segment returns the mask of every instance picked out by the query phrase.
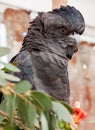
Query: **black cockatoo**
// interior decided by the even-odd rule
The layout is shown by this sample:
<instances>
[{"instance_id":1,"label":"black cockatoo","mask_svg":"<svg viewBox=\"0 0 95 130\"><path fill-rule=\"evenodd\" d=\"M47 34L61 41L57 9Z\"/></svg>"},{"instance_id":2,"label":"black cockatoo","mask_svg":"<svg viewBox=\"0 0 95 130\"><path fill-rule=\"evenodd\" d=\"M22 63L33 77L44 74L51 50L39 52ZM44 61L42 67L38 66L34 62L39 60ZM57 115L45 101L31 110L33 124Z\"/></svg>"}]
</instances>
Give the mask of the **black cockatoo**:
<instances>
[{"instance_id":1,"label":"black cockatoo","mask_svg":"<svg viewBox=\"0 0 95 130\"><path fill-rule=\"evenodd\" d=\"M85 26L85 24L84 19L82 15L78 10L73 7L69 6L62 6L58 9L54 9L53 11L45 12L41 12L30 24L27 34L24 39L21 50L20 51L11 61L11 63L15 64L20 68L21 72L19 73L12 73L17 76L22 80L26 79L32 83L33 89L37 89L36 90L45 92L60 100L65 100L63 101L69 102L70 91L68 75L68 60L72 58L72 56L78 49L78 44L76 40L69 35L73 34L80 34L80 35L84 32Z\"/></svg>"}]
</instances>

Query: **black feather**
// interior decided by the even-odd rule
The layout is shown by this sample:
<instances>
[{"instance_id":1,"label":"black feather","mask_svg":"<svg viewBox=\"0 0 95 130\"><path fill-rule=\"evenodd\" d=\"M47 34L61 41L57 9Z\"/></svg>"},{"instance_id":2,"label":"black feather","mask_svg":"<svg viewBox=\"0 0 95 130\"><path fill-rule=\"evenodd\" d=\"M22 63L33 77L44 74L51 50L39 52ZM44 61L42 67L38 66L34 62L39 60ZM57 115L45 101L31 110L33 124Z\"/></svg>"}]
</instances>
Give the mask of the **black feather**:
<instances>
[{"instance_id":1,"label":"black feather","mask_svg":"<svg viewBox=\"0 0 95 130\"><path fill-rule=\"evenodd\" d=\"M23 46L21 50L18 55L14 57L11 61L11 63L16 63L19 68L21 69L21 73L14 73L12 74L16 75L21 78L21 80L25 79L29 80L32 84L34 89L38 90L43 91L55 97L55 98L69 102L70 90L69 86L68 71L68 60L72 58L73 54L77 51L78 48L76 40L68 36L76 32L76 33L80 34L84 33L85 25L83 17L79 11L73 7L67 6L68 7L61 6L60 9L56 9L50 12L45 12L39 13L39 14L31 23L30 27L26 36L24 39L22 46Z\"/></svg>"}]
</instances>

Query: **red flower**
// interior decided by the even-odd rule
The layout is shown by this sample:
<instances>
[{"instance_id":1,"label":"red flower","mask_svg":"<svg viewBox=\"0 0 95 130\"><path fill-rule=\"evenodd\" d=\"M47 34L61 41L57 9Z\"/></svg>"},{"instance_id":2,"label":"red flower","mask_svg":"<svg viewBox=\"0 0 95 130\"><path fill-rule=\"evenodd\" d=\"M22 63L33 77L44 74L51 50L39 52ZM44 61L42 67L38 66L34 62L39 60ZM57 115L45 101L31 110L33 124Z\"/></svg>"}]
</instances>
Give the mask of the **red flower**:
<instances>
[{"instance_id":1,"label":"red flower","mask_svg":"<svg viewBox=\"0 0 95 130\"><path fill-rule=\"evenodd\" d=\"M81 107L80 109L80 102L78 101L75 102L74 113L74 120L75 124L79 124L81 120L86 119L84 118L88 115L87 114Z\"/></svg>"}]
</instances>

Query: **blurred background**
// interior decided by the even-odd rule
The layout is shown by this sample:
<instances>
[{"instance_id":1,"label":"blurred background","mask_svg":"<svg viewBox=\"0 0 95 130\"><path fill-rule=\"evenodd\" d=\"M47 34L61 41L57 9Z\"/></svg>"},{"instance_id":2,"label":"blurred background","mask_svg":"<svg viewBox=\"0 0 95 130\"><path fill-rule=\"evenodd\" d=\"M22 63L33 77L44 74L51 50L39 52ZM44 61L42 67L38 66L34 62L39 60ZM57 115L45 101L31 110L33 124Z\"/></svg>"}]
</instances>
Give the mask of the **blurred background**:
<instances>
[{"instance_id":1,"label":"blurred background","mask_svg":"<svg viewBox=\"0 0 95 130\"><path fill-rule=\"evenodd\" d=\"M17 1L11 0L0 0L0 46L6 46L10 48L11 50L10 54L6 57L3 57L2 60L8 62L12 57L18 53L22 45L23 39L27 32L27 28L29 27L29 22L31 21L37 16L38 12L47 11L60 7L60 5L67 5L75 6L83 15L85 20L86 26L86 27L85 31L83 35L79 37L77 37L78 42L80 43L78 53L74 55L72 59L69 63L68 70L69 68L69 76L71 92L70 101L71 99L71 106L74 106L75 101L80 101L81 105L81 106L88 114L87 118L83 121L81 122L79 126L80 130L94 130L95 128L95 13L95 9L94 4L95 6L95 1L93 0L26 0L28 1L22 0L15 0Z\"/></svg>"}]
</instances>

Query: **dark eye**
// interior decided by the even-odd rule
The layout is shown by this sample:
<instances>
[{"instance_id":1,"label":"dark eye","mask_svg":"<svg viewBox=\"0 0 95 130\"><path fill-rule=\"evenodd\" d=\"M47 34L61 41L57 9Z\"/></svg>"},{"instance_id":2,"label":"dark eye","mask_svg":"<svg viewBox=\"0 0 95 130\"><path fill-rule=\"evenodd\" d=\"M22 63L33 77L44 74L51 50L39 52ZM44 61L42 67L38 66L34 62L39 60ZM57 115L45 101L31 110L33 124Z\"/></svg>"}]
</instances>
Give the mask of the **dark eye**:
<instances>
[{"instance_id":1,"label":"dark eye","mask_svg":"<svg viewBox=\"0 0 95 130\"><path fill-rule=\"evenodd\" d=\"M73 54L68 54L66 55L68 59L71 59Z\"/></svg>"},{"instance_id":2,"label":"dark eye","mask_svg":"<svg viewBox=\"0 0 95 130\"><path fill-rule=\"evenodd\" d=\"M74 52L77 52L78 50L78 48L75 48Z\"/></svg>"},{"instance_id":3,"label":"dark eye","mask_svg":"<svg viewBox=\"0 0 95 130\"><path fill-rule=\"evenodd\" d=\"M33 48L33 51L37 52L41 50L38 48Z\"/></svg>"}]
</instances>

